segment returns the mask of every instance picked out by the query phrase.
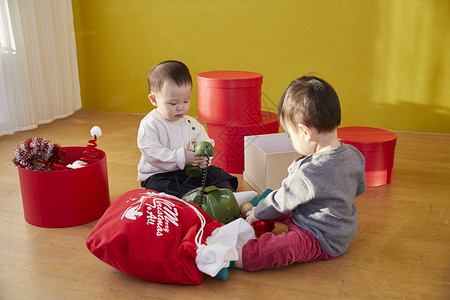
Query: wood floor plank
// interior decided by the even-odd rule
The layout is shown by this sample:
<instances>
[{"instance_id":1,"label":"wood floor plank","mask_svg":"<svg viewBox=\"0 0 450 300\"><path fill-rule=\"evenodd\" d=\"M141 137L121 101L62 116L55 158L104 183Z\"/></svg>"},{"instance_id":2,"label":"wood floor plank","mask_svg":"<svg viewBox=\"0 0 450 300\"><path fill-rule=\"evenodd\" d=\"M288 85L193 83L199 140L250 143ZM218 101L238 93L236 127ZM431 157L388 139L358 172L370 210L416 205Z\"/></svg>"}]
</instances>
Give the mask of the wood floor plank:
<instances>
[{"instance_id":1,"label":"wood floor plank","mask_svg":"<svg viewBox=\"0 0 450 300\"><path fill-rule=\"evenodd\" d=\"M54 259L49 257L39 257L39 259L32 255L23 253L4 251L0 250L0 262L3 266L7 266L22 270L26 270L30 272L40 273L48 275L91 284L108 285L115 280L121 273L113 268L109 269L97 268L89 266L72 263L68 263L67 261Z\"/></svg>"}]
</instances>

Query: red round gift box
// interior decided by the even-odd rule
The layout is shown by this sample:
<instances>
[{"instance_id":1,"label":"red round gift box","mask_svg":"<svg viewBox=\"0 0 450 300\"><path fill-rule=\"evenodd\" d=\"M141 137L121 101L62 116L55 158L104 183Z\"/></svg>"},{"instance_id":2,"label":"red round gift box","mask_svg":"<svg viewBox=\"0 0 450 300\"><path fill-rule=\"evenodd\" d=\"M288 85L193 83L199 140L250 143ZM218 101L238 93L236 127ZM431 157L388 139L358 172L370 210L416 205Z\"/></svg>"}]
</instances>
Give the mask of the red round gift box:
<instances>
[{"instance_id":1,"label":"red round gift box","mask_svg":"<svg viewBox=\"0 0 450 300\"><path fill-rule=\"evenodd\" d=\"M244 169L244 136L274 133L279 132L279 126L277 114L271 112L263 111L261 115L262 122L258 124L238 125L233 125L207 124L208 134L215 142L215 153L212 162L212 164L230 173L243 173Z\"/></svg>"},{"instance_id":2,"label":"red round gift box","mask_svg":"<svg viewBox=\"0 0 450 300\"><path fill-rule=\"evenodd\" d=\"M200 120L209 124L220 124L222 125L231 124L235 125L240 124L260 124L262 120L261 117L261 87L263 80L263 75L259 73L243 71L211 71L197 74L198 94L198 116Z\"/></svg>"},{"instance_id":3,"label":"red round gift box","mask_svg":"<svg viewBox=\"0 0 450 300\"><path fill-rule=\"evenodd\" d=\"M393 178L393 170L395 149L397 137L395 134L387 130L369 127L351 126L349 127L342 127L338 128L338 137L341 142L354 146L362 153L365 158L366 186L379 186L390 183Z\"/></svg>"},{"instance_id":4,"label":"red round gift box","mask_svg":"<svg viewBox=\"0 0 450 300\"><path fill-rule=\"evenodd\" d=\"M77 226L91 222L100 218L109 206L110 202L107 173L106 154L102 151L97 149L100 160L77 169L73 169L49 171L41 171L29 170L18 167L18 171L24 211L25 220L29 223L36 226L49 228ZM64 165L70 164L82 157L84 151L89 150L88 147L62 147L66 152L63 162Z\"/></svg>"}]
</instances>

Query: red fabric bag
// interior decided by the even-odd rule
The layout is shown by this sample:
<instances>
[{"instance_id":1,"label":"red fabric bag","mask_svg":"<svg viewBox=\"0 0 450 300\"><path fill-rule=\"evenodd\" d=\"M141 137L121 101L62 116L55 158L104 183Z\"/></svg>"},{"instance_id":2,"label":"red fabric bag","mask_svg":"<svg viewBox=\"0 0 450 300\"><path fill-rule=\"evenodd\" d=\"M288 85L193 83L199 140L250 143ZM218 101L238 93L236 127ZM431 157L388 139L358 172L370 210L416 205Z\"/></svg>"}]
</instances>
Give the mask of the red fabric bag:
<instances>
[{"instance_id":1,"label":"red fabric bag","mask_svg":"<svg viewBox=\"0 0 450 300\"><path fill-rule=\"evenodd\" d=\"M204 275L197 267L195 260L197 255L196 251L200 245L205 243L206 238L217 228L224 225L216 221L196 206L173 196L149 190L138 189L127 192L116 199L106 211L93 229L86 242L88 249L101 260L128 275L154 282L185 284L200 284Z\"/></svg>"}]
</instances>

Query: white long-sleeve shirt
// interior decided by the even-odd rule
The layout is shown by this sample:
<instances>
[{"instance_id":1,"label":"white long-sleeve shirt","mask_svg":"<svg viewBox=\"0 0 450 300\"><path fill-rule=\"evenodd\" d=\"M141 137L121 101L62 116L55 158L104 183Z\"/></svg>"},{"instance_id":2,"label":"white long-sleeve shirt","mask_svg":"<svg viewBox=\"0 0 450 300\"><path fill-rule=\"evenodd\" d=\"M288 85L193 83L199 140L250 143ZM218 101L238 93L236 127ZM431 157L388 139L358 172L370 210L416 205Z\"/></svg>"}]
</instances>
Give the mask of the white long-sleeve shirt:
<instances>
[{"instance_id":1,"label":"white long-sleeve shirt","mask_svg":"<svg viewBox=\"0 0 450 300\"><path fill-rule=\"evenodd\" d=\"M144 181L153 174L184 169L186 161L184 150L185 146L189 140L194 147L198 142L207 141L214 145L214 141L209 138L204 127L194 118L189 116L185 116L177 121L170 121L164 118L154 109L144 117L141 121L138 133L137 142L138 147L141 152L141 157L138 166L138 181Z\"/></svg>"}]
</instances>

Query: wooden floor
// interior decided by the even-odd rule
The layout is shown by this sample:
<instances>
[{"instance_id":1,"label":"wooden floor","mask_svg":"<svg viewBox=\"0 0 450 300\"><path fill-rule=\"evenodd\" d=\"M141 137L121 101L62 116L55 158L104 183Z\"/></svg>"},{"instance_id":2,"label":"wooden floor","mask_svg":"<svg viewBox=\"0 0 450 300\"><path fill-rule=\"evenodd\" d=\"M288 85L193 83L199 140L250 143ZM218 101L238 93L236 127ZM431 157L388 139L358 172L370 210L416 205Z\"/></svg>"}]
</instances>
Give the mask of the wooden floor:
<instances>
[{"instance_id":1,"label":"wooden floor","mask_svg":"<svg viewBox=\"0 0 450 300\"><path fill-rule=\"evenodd\" d=\"M202 284L197 286L186 286L151 283L127 276L98 260L86 249L85 240L96 222L71 228L52 229L35 227L26 223L24 218L17 170L13 166L11 161L15 148L27 138L40 136L65 146L85 146L90 138L90 128L97 124L104 130L97 147L107 152L108 172L111 200L128 190L139 188L136 171L139 155L136 145L137 128L142 115L96 112L82 110L69 117L33 130L0 137L0 299L206 299L210 297L214 299L331 299L335 298L354 299L450 299L450 135L419 134L398 132L393 183L379 187L370 187L356 202L359 212L359 230L347 253L332 261L301 263L282 268L252 272L232 269L227 280L222 281L206 276ZM240 190L250 190L239 174Z\"/></svg>"}]
</instances>

